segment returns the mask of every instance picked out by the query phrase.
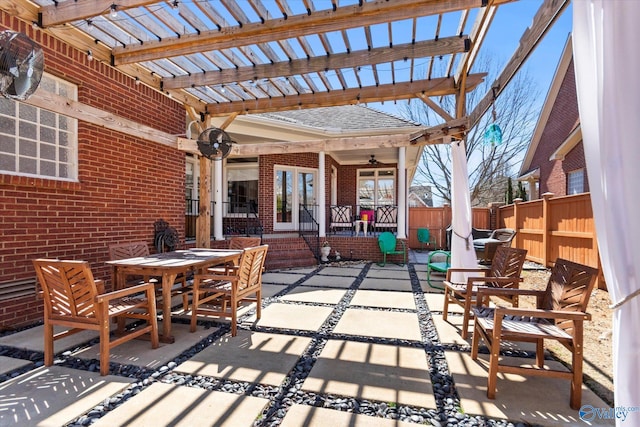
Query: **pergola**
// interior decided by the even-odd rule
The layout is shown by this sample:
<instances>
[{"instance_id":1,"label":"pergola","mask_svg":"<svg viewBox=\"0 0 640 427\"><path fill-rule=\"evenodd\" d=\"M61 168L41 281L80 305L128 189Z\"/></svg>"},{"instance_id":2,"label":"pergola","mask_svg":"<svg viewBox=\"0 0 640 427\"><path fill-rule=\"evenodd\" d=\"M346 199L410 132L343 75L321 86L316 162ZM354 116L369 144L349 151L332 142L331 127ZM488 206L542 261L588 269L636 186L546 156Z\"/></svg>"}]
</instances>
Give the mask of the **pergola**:
<instances>
[{"instance_id":1,"label":"pergola","mask_svg":"<svg viewBox=\"0 0 640 427\"><path fill-rule=\"evenodd\" d=\"M567 5L570 0L544 0L530 27L521 36L518 49L478 104L469 113L465 108L465 95L483 81L487 73L469 73L499 6L516 0L322 0L248 0L241 2L230 0L6 0L3 6L5 10L84 51L92 59L109 64L138 81L162 92L183 104L190 119L204 131L215 119L218 127L225 129L239 115L308 108L415 99L423 102L443 119L441 124L409 135L392 135L356 140L323 140L234 145L231 155L236 156L288 152L328 152L384 149L421 146L463 138L467 130L475 126ZM197 153L196 141L171 135L79 105L37 92L25 102L96 123L112 129ZM197 243L207 244L210 212L200 212ZM444 110L438 101L447 96L455 96L457 106L454 116ZM203 177L210 180L208 160L202 156L200 170ZM209 206L210 195L201 185L201 206Z\"/></svg>"}]
</instances>

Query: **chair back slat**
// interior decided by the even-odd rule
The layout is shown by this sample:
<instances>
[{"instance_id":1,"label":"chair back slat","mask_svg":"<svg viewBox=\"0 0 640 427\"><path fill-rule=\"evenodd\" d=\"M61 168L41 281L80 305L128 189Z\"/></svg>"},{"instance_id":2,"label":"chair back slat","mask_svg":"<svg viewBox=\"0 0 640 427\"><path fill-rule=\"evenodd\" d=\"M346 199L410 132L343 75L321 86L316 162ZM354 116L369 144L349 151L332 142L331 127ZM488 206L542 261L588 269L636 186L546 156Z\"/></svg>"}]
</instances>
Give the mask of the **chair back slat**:
<instances>
[{"instance_id":1,"label":"chair back slat","mask_svg":"<svg viewBox=\"0 0 640 427\"><path fill-rule=\"evenodd\" d=\"M505 277L517 279L520 277L524 262L526 258L527 250L502 246L500 246L496 249L488 276L495 277ZM513 287L513 284L500 284L499 287ZM488 284L488 286L492 286L492 284Z\"/></svg>"},{"instance_id":2,"label":"chair back slat","mask_svg":"<svg viewBox=\"0 0 640 427\"><path fill-rule=\"evenodd\" d=\"M229 240L229 244L228 248L236 250L249 248L261 245L261 237L233 237Z\"/></svg>"},{"instance_id":3,"label":"chair back slat","mask_svg":"<svg viewBox=\"0 0 640 427\"><path fill-rule=\"evenodd\" d=\"M238 286L240 290L256 287L261 285L261 278L268 247L268 245L254 247L245 249L241 257L238 274L239 278Z\"/></svg>"},{"instance_id":4,"label":"chair back slat","mask_svg":"<svg viewBox=\"0 0 640 427\"><path fill-rule=\"evenodd\" d=\"M540 308L552 310L574 311L579 312L586 312L588 304L597 276L598 270L594 268L573 262L564 259L558 258L552 270L547 286L545 295ZM555 323L557 326L572 334L573 322L569 320Z\"/></svg>"},{"instance_id":5,"label":"chair back slat","mask_svg":"<svg viewBox=\"0 0 640 427\"><path fill-rule=\"evenodd\" d=\"M352 205L339 205L330 207L331 217L331 224L335 226L352 226Z\"/></svg>"},{"instance_id":6,"label":"chair back slat","mask_svg":"<svg viewBox=\"0 0 640 427\"><path fill-rule=\"evenodd\" d=\"M397 225L397 206L380 206L376 208L376 225Z\"/></svg>"},{"instance_id":7,"label":"chair back slat","mask_svg":"<svg viewBox=\"0 0 640 427\"><path fill-rule=\"evenodd\" d=\"M149 247L146 242L139 241L141 242L132 242L109 245L110 260L115 260L146 256L150 254Z\"/></svg>"},{"instance_id":8,"label":"chair back slat","mask_svg":"<svg viewBox=\"0 0 640 427\"><path fill-rule=\"evenodd\" d=\"M51 318L64 317L71 320L95 320L96 316L95 307L95 299L98 293L96 284L87 261L65 261L42 259L33 261L39 283L42 288L45 305L45 315Z\"/></svg>"}]
</instances>

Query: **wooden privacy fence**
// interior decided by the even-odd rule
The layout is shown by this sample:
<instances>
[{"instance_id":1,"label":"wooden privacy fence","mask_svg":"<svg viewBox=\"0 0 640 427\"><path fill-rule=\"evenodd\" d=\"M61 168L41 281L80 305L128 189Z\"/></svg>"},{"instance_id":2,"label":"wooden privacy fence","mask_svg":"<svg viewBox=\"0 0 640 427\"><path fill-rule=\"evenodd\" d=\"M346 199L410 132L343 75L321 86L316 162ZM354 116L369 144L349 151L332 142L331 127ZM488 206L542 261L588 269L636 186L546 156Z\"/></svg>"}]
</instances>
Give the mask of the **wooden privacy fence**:
<instances>
[{"instance_id":1,"label":"wooden privacy fence","mask_svg":"<svg viewBox=\"0 0 640 427\"><path fill-rule=\"evenodd\" d=\"M435 242L435 249L441 249L446 248L446 229L451 223L451 206L446 206L442 207L413 207L409 208L409 248L420 248L421 245L417 238L417 231L420 227L429 229L432 242ZM472 224L474 228L481 229L490 229L490 209L478 207L472 209Z\"/></svg>"},{"instance_id":2,"label":"wooden privacy fence","mask_svg":"<svg viewBox=\"0 0 640 427\"><path fill-rule=\"evenodd\" d=\"M550 194L543 195L542 199L526 202L519 202L501 207L497 211L496 225L500 228L511 228L517 231L514 246L520 248L527 249L527 259L551 268L557 258L563 258L599 269L598 288L606 289L601 269L591 202L590 192L577 195L554 197Z\"/></svg>"}]
</instances>

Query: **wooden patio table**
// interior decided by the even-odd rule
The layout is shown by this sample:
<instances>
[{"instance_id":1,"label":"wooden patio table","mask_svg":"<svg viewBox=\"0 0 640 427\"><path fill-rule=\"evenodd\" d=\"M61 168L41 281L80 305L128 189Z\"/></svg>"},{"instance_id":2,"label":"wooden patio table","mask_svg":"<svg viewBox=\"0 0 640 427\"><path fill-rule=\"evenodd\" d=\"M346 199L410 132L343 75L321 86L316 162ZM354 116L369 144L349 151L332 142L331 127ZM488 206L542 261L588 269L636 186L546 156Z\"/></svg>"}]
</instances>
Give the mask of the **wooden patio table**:
<instances>
[{"instance_id":1,"label":"wooden patio table","mask_svg":"<svg viewBox=\"0 0 640 427\"><path fill-rule=\"evenodd\" d=\"M196 273L203 271L210 267L230 263L238 264L243 250L236 250L197 248L154 254L143 257L139 257L109 261L105 262L113 267L112 278L115 290L126 286L126 277L130 275L153 276L162 277L162 308L163 320L160 341L167 343L174 343L175 339L171 331L171 292L178 274Z\"/></svg>"}]
</instances>

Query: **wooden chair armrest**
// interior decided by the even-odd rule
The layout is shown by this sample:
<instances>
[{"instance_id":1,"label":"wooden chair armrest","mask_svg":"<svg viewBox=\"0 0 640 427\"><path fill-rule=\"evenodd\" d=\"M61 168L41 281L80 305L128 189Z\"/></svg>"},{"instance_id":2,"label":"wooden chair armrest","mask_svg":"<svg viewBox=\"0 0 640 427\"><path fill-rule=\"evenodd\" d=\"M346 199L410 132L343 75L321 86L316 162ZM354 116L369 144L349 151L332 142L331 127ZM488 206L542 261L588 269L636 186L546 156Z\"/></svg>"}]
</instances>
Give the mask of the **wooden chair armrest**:
<instances>
[{"instance_id":1,"label":"wooden chair armrest","mask_svg":"<svg viewBox=\"0 0 640 427\"><path fill-rule=\"evenodd\" d=\"M447 271L446 281L450 281L450 274L454 272L479 273L485 273L490 270L486 269L474 268L449 268Z\"/></svg>"},{"instance_id":2,"label":"wooden chair armrest","mask_svg":"<svg viewBox=\"0 0 640 427\"><path fill-rule=\"evenodd\" d=\"M228 281L239 280L239 276L235 275L217 274L208 274L204 273L206 274L196 274L194 277L194 284L196 280L204 281L202 280L207 280Z\"/></svg>"},{"instance_id":3,"label":"wooden chair armrest","mask_svg":"<svg viewBox=\"0 0 640 427\"><path fill-rule=\"evenodd\" d=\"M497 307L494 312L494 317L515 316L521 316L552 319L564 319L578 321L587 321L592 319L590 313L582 312L559 310L553 310L533 309L509 307Z\"/></svg>"},{"instance_id":4,"label":"wooden chair armrest","mask_svg":"<svg viewBox=\"0 0 640 427\"><path fill-rule=\"evenodd\" d=\"M536 290L513 288L501 288L483 287L479 287L477 294L477 306L481 308L482 304L486 297L495 296L501 297L508 296L535 296L539 298L543 296L545 292L540 290Z\"/></svg>"},{"instance_id":5,"label":"wooden chair armrest","mask_svg":"<svg viewBox=\"0 0 640 427\"><path fill-rule=\"evenodd\" d=\"M143 284L137 285L113 291L100 295L96 296L96 302L101 303L110 301L110 300L145 292L150 291L153 293L155 292L155 288L153 283L145 283Z\"/></svg>"},{"instance_id":6,"label":"wooden chair armrest","mask_svg":"<svg viewBox=\"0 0 640 427\"><path fill-rule=\"evenodd\" d=\"M104 281L101 279L94 279L94 281L96 285L98 293L99 294L104 294L106 290L105 289Z\"/></svg>"}]
</instances>

